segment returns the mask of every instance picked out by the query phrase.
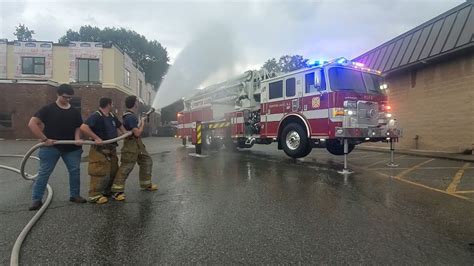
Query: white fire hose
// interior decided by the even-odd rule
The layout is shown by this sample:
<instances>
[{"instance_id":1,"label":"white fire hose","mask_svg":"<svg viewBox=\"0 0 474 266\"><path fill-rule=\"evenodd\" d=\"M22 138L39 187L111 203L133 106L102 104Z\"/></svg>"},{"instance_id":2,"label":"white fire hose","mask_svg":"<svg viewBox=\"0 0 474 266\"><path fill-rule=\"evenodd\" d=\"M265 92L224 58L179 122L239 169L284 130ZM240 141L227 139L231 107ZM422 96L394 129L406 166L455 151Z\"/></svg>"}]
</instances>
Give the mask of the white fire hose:
<instances>
[{"instance_id":1,"label":"white fire hose","mask_svg":"<svg viewBox=\"0 0 474 266\"><path fill-rule=\"evenodd\" d=\"M48 183L47 188L48 193L46 199L43 205L36 213L33 217L23 229L17 238L14 245L11 253L10 262L10 266L15 266L19 265L19 255L22 244L27 235L31 229L34 225L39 219L48 207L52 201L53 191L50 185ZM38 143L28 150L28 152L24 155L0 155L0 157L10 157L23 158L21 162L20 169L3 165L0 164L0 168L14 172L20 175L26 180L34 181L38 174L38 173L32 175L25 172L26 162L31 158L38 160L40 159L35 156L31 156L35 151L41 147L46 146L45 143ZM116 138L104 141L100 145L108 144L116 142L124 139L130 136L134 133L130 131ZM55 145L76 144L75 140L61 140L53 142ZM93 141L83 141L82 145L98 145ZM144 114L148 116L156 110L152 108L152 109ZM140 126L141 122L140 120L138 125Z\"/></svg>"}]
</instances>

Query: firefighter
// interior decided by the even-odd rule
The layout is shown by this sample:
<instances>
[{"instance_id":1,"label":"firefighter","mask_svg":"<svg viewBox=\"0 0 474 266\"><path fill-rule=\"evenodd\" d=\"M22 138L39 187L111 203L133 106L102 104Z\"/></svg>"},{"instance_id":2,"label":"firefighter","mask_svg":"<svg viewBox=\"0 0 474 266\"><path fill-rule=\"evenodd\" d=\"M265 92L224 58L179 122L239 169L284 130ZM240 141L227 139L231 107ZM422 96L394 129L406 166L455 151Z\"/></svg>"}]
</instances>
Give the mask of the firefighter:
<instances>
[{"instance_id":1,"label":"firefighter","mask_svg":"<svg viewBox=\"0 0 474 266\"><path fill-rule=\"evenodd\" d=\"M151 179L152 167L152 160L146 149L146 148L141 139L142 134L144 129L145 117L141 119L141 123L139 124L137 115L135 113L138 105L136 96L128 96L125 101L125 103L127 110L123 116L124 128L134 133L125 139L123 147L121 151L121 164L112 186L113 198L118 201L122 201L125 200L125 196L124 191L126 180L136 163L139 165L139 183L142 190L150 191L154 191L158 189L157 185L152 183Z\"/></svg>"},{"instance_id":2,"label":"firefighter","mask_svg":"<svg viewBox=\"0 0 474 266\"><path fill-rule=\"evenodd\" d=\"M99 109L90 115L86 121L81 126L81 131L95 141L96 145L92 145L89 152L89 157L88 172L90 176L90 184L88 201L92 203L103 204L108 202L107 196L111 196L111 187L118 169L118 159L116 151L117 143L106 144L102 144L103 141L118 137L118 131L125 133L126 131L122 124L112 112L113 104L111 98L101 98L99 102Z\"/></svg>"}]
</instances>

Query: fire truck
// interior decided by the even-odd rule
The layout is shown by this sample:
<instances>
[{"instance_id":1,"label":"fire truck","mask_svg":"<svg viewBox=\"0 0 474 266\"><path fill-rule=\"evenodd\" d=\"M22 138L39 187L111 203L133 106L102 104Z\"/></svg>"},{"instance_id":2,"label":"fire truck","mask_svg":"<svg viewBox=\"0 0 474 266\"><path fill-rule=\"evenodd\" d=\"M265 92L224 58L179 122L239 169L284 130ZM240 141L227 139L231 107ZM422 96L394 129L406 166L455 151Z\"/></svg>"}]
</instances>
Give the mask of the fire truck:
<instances>
[{"instance_id":1,"label":"fire truck","mask_svg":"<svg viewBox=\"0 0 474 266\"><path fill-rule=\"evenodd\" d=\"M219 148L223 146L234 149L250 148L256 144L270 144L274 142L289 156L293 158L305 157L315 148L323 148L335 155L346 155L352 151L356 145L366 142L395 141L401 136L401 131L398 127L396 119L391 114L391 107L387 100L387 86L383 81L380 71L369 69L360 63L350 61L344 58L341 58L326 62L320 62L308 68L278 75L269 73L264 70L248 71L237 77L205 88L185 100L185 109L177 114L178 126L178 137L182 139L185 146L188 139L194 144L200 144L201 140L204 148ZM202 134L195 131L202 126Z\"/></svg>"}]
</instances>

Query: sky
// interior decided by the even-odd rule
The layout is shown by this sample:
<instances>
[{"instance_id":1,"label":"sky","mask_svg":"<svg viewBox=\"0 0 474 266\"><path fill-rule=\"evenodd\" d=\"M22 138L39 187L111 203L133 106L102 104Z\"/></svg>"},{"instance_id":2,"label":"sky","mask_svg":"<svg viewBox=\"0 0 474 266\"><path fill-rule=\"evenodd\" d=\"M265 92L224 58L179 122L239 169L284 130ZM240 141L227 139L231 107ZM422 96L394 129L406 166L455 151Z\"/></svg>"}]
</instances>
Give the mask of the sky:
<instances>
[{"instance_id":1,"label":"sky","mask_svg":"<svg viewBox=\"0 0 474 266\"><path fill-rule=\"evenodd\" d=\"M311 60L328 60L340 57L354 58L466 1L464 0L262 0L137 0L130 1L120 0L0 0L0 38L15 39L13 32L20 22L35 31L34 40L55 42L70 29L77 31L83 25L132 29L150 40L157 40L167 49L172 65L160 87L154 103L155 107L160 108L190 94L191 90L203 88L241 74L246 70L259 69L266 60L288 54L299 54Z\"/></svg>"},{"instance_id":2,"label":"sky","mask_svg":"<svg viewBox=\"0 0 474 266\"><path fill-rule=\"evenodd\" d=\"M158 40L167 50L172 61L193 37L203 26L215 23L225 24L230 30L234 44L238 49L239 55L236 63L239 68L259 66L268 59L286 54L299 54L311 59L329 59L342 56L349 58L353 58L465 1L462 0L380 0L258 1L216 1L189 0L159 1L116 1L96 0L92 1L76 0L69 1L63 0L0 0L0 38L14 39L15 26L22 23L35 31L34 39L56 41L69 29L78 30L81 25L91 25L101 27L123 27L134 30L150 39Z\"/></svg>"}]
</instances>

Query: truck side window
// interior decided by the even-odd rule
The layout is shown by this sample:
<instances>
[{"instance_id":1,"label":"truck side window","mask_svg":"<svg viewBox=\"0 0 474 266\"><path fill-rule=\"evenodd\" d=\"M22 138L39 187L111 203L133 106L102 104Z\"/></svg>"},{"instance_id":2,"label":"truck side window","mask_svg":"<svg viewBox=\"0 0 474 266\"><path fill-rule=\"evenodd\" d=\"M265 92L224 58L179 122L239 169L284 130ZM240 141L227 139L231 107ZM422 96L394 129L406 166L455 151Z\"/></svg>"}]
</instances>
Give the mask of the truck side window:
<instances>
[{"instance_id":1,"label":"truck side window","mask_svg":"<svg viewBox=\"0 0 474 266\"><path fill-rule=\"evenodd\" d=\"M305 93L310 93L318 91L322 91L325 90L325 81L323 71L324 70L320 69L313 72L309 73L305 75Z\"/></svg>"},{"instance_id":2,"label":"truck side window","mask_svg":"<svg viewBox=\"0 0 474 266\"><path fill-rule=\"evenodd\" d=\"M269 84L269 99L274 99L283 97L283 82L282 80L274 82L270 83Z\"/></svg>"},{"instance_id":3,"label":"truck side window","mask_svg":"<svg viewBox=\"0 0 474 266\"><path fill-rule=\"evenodd\" d=\"M295 88L295 78L291 78L286 80L286 97L291 97L295 96L296 93Z\"/></svg>"},{"instance_id":4,"label":"truck side window","mask_svg":"<svg viewBox=\"0 0 474 266\"><path fill-rule=\"evenodd\" d=\"M315 85L315 80L314 76L315 74L316 73L312 72L305 75L305 92L308 93L309 93L317 91L314 85Z\"/></svg>"}]
</instances>

